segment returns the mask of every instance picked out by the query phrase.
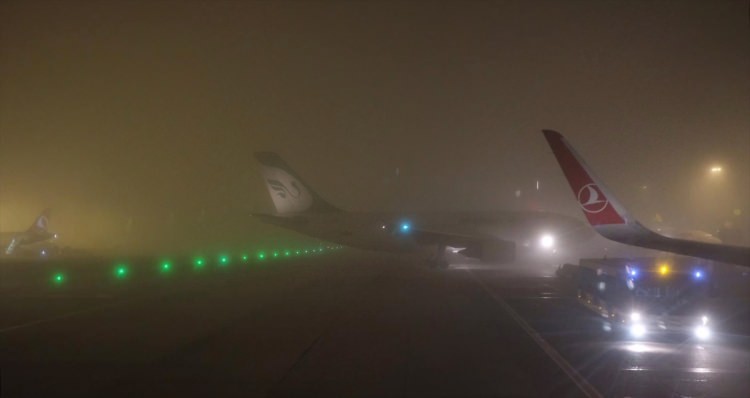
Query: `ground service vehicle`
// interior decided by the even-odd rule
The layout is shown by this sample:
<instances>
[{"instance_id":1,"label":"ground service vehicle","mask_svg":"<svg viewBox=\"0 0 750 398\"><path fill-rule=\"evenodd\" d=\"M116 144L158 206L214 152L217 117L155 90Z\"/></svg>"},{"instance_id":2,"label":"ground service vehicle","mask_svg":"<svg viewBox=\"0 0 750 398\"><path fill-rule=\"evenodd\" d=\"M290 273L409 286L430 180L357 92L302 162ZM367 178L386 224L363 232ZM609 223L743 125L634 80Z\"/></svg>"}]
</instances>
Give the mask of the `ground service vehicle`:
<instances>
[{"instance_id":1,"label":"ground service vehicle","mask_svg":"<svg viewBox=\"0 0 750 398\"><path fill-rule=\"evenodd\" d=\"M712 333L712 326L710 310L710 299L715 291L712 264L689 257L647 257L643 258L615 258L581 259L578 265L564 264L557 271L558 281L562 290L574 296L587 308L602 316L605 320L605 330L621 331L634 339L646 339L659 336L678 335L702 341L710 340Z\"/></svg>"}]
</instances>

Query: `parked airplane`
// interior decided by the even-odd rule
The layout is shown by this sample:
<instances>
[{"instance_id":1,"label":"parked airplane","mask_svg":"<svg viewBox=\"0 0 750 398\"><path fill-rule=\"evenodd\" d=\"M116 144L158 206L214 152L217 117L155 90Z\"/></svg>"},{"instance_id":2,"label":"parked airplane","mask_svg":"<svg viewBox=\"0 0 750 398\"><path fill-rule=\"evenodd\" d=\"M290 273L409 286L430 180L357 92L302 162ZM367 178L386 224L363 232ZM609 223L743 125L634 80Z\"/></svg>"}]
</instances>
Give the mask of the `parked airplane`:
<instances>
[{"instance_id":1,"label":"parked airplane","mask_svg":"<svg viewBox=\"0 0 750 398\"><path fill-rule=\"evenodd\" d=\"M321 239L353 247L386 251L419 251L432 252L431 265L444 267L448 265L446 251L490 263L507 263L515 260L518 256L548 258L564 252L574 243L592 237L589 227L580 221L570 217L547 212L519 211L410 214L403 214L364 212L348 212L332 205L323 199L275 153L261 152L254 154L261 165L263 178L276 210L276 214L254 214L263 221Z\"/></svg>"},{"instance_id":2,"label":"parked airplane","mask_svg":"<svg viewBox=\"0 0 750 398\"><path fill-rule=\"evenodd\" d=\"M650 230L631 216L604 185L601 180L595 177L591 169L561 134L552 130L543 130L544 135L550 146L586 218L598 233L608 239L625 244L711 260L750 267L750 247L735 246L706 241L702 241L666 236Z\"/></svg>"},{"instance_id":3,"label":"parked airplane","mask_svg":"<svg viewBox=\"0 0 750 398\"><path fill-rule=\"evenodd\" d=\"M0 247L4 248L4 253L10 255L21 246L45 241L51 239L57 238L57 234L48 231L48 225L50 214L50 209L45 209L36 219L32 225L26 231L8 232L4 232L0 233Z\"/></svg>"}]
</instances>

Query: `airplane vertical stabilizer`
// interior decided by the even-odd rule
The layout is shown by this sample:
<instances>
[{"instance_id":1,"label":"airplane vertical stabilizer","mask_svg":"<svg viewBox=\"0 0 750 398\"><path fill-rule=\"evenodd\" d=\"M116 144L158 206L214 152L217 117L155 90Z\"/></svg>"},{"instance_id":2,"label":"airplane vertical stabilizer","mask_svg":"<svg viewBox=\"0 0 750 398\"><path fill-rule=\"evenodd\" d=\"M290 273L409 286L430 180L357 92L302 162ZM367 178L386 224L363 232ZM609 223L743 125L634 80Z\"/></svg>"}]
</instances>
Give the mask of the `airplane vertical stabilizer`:
<instances>
[{"instance_id":1,"label":"airplane vertical stabilizer","mask_svg":"<svg viewBox=\"0 0 750 398\"><path fill-rule=\"evenodd\" d=\"M261 172L276 210L277 214L291 214L307 212L336 212L340 210L324 200L301 179L275 152L258 152L254 154L261 166Z\"/></svg>"},{"instance_id":2,"label":"airplane vertical stabilizer","mask_svg":"<svg viewBox=\"0 0 750 398\"><path fill-rule=\"evenodd\" d=\"M28 233L35 234L45 233L48 232L48 226L50 214L50 209L48 208L43 210L41 214L38 216L34 222L27 230Z\"/></svg>"}]
</instances>

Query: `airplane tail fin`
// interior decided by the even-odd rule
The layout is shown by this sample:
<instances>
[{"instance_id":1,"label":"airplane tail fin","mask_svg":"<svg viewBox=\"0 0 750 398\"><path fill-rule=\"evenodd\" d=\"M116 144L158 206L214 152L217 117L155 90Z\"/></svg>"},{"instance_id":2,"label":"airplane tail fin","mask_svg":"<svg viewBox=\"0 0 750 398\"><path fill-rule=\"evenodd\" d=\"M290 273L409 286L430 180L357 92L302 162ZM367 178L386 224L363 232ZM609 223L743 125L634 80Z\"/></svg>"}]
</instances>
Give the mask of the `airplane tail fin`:
<instances>
[{"instance_id":1,"label":"airplane tail fin","mask_svg":"<svg viewBox=\"0 0 750 398\"><path fill-rule=\"evenodd\" d=\"M50 214L50 209L48 208L43 210L41 214L37 217L33 224L27 229L27 232L34 234L44 233L48 232L48 226Z\"/></svg>"},{"instance_id":2,"label":"airplane tail fin","mask_svg":"<svg viewBox=\"0 0 750 398\"><path fill-rule=\"evenodd\" d=\"M256 152L255 156L261 166L261 172L276 210L277 214L290 214L308 212L318 213L337 212L342 211L323 199L288 166L278 154L271 152Z\"/></svg>"},{"instance_id":3,"label":"airplane tail fin","mask_svg":"<svg viewBox=\"0 0 750 398\"><path fill-rule=\"evenodd\" d=\"M559 132L551 130L543 130L544 135L554 154L585 216L591 225L596 228L600 226L611 225L626 225L633 224L635 220L616 199L611 193L595 175L582 158Z\"/></svg>"},{"instance_id":4,"label":"airplane tail fin","mask_svg":"<svg viewBox=\"0 0 750 398\"><path fill-rule=\"evenodd\" d=\"M611 240L631 245L722 262L736 264L750 267L750 247L735 246L669 237L657 233L645 227L628 213L596 176L561 134L551 130L542 130L588 221L600 235Z\"/></svg>"}]
</instances>

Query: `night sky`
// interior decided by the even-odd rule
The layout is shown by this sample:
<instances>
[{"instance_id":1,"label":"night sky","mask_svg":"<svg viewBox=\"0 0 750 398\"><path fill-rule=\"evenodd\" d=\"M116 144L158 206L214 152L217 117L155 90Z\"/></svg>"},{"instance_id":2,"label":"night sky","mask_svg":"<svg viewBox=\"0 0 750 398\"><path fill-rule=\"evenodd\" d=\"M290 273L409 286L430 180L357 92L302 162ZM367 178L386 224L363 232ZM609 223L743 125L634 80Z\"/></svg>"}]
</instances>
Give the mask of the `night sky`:
<instances>
[{"instance_id":1,"label":"night sky","mask_svg":"<svg viewBox=\"0 0 750 398\"><path fill-rule=\"evenodd\" d=\"M539 130L549 128L562 131L627 207L652 226L657 212L668 225L712 231L727 219L749 228L750 198L750 31L747 1L649 2L604 1L548 2L269 2L3 1L0 5L0 230L24 229L44 206L54 209L50 225L61 234L65 245L102 248L185 248L197 245L212 246L294 237L251 219L250 212L273 210L251 153L261 150L277 151L329 201L350 210L493 210L538 208L583 217ZM723 175L712 179L706 170L715 163L724 167Z\"/></svg>"}]
</instances>

